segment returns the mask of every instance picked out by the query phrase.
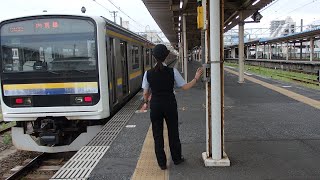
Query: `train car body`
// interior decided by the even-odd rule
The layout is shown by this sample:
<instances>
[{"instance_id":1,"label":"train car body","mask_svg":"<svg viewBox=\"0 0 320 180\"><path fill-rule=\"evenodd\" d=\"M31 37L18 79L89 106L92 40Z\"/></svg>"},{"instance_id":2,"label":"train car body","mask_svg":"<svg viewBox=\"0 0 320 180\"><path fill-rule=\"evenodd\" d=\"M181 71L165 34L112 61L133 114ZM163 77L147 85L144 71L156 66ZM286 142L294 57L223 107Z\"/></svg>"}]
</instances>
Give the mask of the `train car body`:
<instances>
[{"instance_id":1,"label":"train car body","mask_svg":"<svg viewBox=\"0 0 320 180\"><path fill-rule=\"evenodd\" d=\"M24 150L55 153L53 152L75 151L88 143L101 129L105 119L107 119L141 88L142 74L152 67L152 50L154 44L139 36L117 25L102 17L94 17L74 15L42 15L38 16L23 17L7 20L0 23L1 83L1 104L4 121L16 121L17 125L12 130L12 137L14 145L19 149Z\"/></svg>"}]
</instances>

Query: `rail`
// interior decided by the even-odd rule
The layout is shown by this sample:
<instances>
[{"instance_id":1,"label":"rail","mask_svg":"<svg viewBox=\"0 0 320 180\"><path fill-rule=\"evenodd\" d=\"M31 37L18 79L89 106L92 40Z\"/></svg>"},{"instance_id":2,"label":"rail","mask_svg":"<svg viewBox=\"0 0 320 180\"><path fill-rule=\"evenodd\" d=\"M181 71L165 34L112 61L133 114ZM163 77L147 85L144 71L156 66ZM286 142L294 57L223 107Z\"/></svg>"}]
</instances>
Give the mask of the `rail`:
<instances>
[{"instance_id":1,"label":"rail","mask_svg":"<svg viewBox=\"0 0 320 180\"><path fill-rule=\"evenodd\" d=\"M48 154L47 153L43 153L39 155L33 159L27 164L13 174L7 178L5 179L8 180L15 180L23 178L24 176L30 172L37 166L45 159L46 159Z\"/></svg>"},{"instance_id":2,"label":"rail","mask_svg":"<svg viewBox=\"0 0 320 180\"><path fill-rule=\"evenodd\" d=\"M1 128L2 125L5 124L7 124L3 121L0 122L0 135L1 135L7 132L11 131L11 127L12 127L14 126L10 126L3 128Z\"/></svg>"}]
</instances>

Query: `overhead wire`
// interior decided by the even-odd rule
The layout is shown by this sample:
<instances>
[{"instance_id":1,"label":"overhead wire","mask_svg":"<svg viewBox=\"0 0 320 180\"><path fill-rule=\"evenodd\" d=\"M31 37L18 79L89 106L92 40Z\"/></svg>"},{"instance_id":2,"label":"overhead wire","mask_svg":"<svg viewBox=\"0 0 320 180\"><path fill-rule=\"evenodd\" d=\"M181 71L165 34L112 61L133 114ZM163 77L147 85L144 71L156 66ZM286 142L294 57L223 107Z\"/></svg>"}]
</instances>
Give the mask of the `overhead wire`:
<instances>
[{"instance_id":1,"label":"overhead wire","mask_svg":"<svg viewBox=\"0 0 320 180\"><path fill-rule=\"evenodd\" d=\"M319 1L317 0L312 0L312 1L302 5L303 6L300 6L294 9L289 12L287 12L281 13L284 15L279 16L276 18L275 19L275 20L279 19L279 18L284 16L285 15L291 14L293 12L299 9L307 6L313 3ZM266 23L265 23L260 26L262 26L268 24ZM263 33L267 32L269 29L264 32ZM272 6L274 4L273 2ZM269 7L271 7L270 5Z\"/></svg>"},{"instance_id":2,"label":"overhead wire","mask_svg":"<svg viewBox=\"0 0 320 180\"><path fill-rule=\"evenodd\" d=\"M97 0L91 0L102 7L106 10L110 12L112 10L110 10L103 5L96 1Z\"/></svg>"},{"instance_id":3,"label":"overhead wire","mask_svg":"<svg viewBox=\"0 0 320 180\"><path fill-rule=\"evenodd\" d=\"M146 27L145 26L141 24L132 18L127 14L123 11L122 10L120 7L116 6L114 2L112 0L108 0L112 5L125 15L130 19L142 27Z\"/></svg>"}]
</instances>

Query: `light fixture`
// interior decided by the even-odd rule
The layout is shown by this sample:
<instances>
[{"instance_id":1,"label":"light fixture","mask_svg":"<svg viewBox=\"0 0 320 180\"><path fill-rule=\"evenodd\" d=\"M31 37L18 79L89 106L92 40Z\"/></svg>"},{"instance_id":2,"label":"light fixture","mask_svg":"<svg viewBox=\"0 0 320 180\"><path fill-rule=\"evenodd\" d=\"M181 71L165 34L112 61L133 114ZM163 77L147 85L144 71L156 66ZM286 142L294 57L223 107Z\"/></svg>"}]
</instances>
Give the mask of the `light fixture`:
<instances>
[{"instance_id":1,"label":"light fixture","mask_svg":"<svg viewBox=\"0 0 320 180\"><path fill-rule=\"evenodd\" d=\"M237 20L239 18L239 14L236 18Z\"/></svg>"},{"instance_id":2,"label":"light fixture","mask_svg":"<svg viewBox=\"0 0 320 180\"><path fill-rule=\"evenodd\" d=\"M253 6L259 2L261 0L256 0L256 1L252 3L252 7Z\"/></svg>"},{"instance_id":3,"label":"light fixture","mask_svg":"<svg viewBox=\"0 0 320 180\"><path fill-rule=\"evenodd\" d=\"M183 1L180 1L180 9L182 9L183 3Z\"/></svg>"},{"instance_id":4,"label":"light fixture","mask_svg":"<svg viewBox=\"0 0 320 180\"><path fill-rule=\"evenodd\" d=\"M181 14L179 17L179 21L181 21Z\"/></svg>"},{"instance_id":5,"label":"light fixture","mask_svg":"<svg viewBox=\"0 0 320 180\"><path fill-rule=\"evenodd\" d=\"M232 23L232 21L227 24L229 25L233 24Z\"/></svg>"},{"instance_id":6,"label":"light fixture","mask_svg":"<svg viewBox=\"0 0 320 180\"><path fill-rule=\"evenodd\" d=\"M181 24L180 21L178 25L180 28Z\"/></svg>"},{"instance_id":7,"label":"light fixture","mask_svg":"<svg viewBox=\"0 0 320 180\"><path fill-rule=\"evenodd\" d=\"M226 26L223 28L226 29Z\"/></svg>"}]
</instances>

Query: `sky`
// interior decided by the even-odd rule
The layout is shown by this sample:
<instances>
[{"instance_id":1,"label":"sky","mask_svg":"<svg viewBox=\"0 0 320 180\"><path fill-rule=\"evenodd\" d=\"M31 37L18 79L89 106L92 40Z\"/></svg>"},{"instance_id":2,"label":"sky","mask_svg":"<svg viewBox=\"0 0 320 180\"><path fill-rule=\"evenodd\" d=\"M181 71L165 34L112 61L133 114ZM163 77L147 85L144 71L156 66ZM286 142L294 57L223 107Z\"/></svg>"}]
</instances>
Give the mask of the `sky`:
<instances>
[{"instance_id":1,"label":"sky","mask_svg":"<svg viewBox=\"0 0 320 180\"><path fill-rule=\"evenodd\" d=\"M141 0L0 0L1 7L0 16L0 20L20 16L28 15L43 14L43 10L47 10L47 14L54 13L81 14L81 8L83 5L87 9L86 14L104 16L109 19L114 20L109 11L118 11L117 16L117 21L119 24L119 16L125 21L130 21L130 30L137 32L142 32L146 29L155 30L160 32L161 30L153 19ZM260 27L268 28L271 20L280 20L284 19L288 16L291 16L300 26L300 19L303 19L305 25L309 24L316 20L320 20L320 0L275 0L275 3L264 10L260 11L263 17L260 23L254 23L246 24L244 28L262 28ZM131 18L128 17L109 2L111 1ZM163 34L159 36L165 38Z\"/></svg>"},{"instance_id":2,"label":"sky","mask_svg":"<svg viewBox=\"0 0 320 180\"><path fill-rule=\"evenodd\" d=\"M260 23L256 23L246 24L245 27L248 28L257 28L261 27L268 28L270 24L270 21L275 20L284 20L289 16L295 21L297 26L300 26L301 19L303 19L303 25L307 25L312 23L313 21L320 20L320 10L319 12L320 4L320 0L275 0L273 4L271 6L267 6L267 8L263 10L259 11L263 16L263 17ZM248 20L250 19L252 18L248 18Z\"/></svg>"}]
</instances>

